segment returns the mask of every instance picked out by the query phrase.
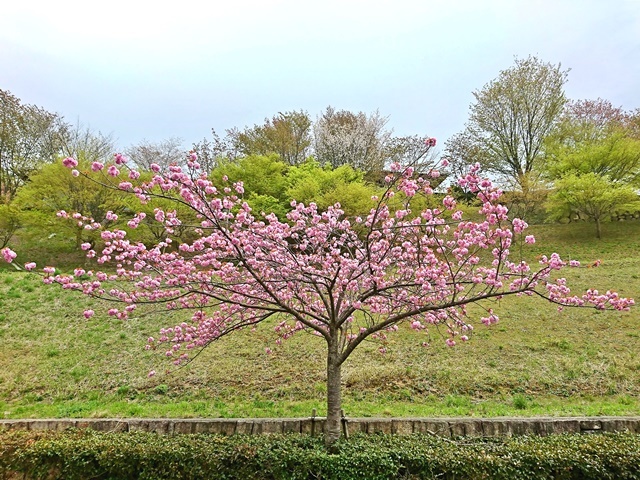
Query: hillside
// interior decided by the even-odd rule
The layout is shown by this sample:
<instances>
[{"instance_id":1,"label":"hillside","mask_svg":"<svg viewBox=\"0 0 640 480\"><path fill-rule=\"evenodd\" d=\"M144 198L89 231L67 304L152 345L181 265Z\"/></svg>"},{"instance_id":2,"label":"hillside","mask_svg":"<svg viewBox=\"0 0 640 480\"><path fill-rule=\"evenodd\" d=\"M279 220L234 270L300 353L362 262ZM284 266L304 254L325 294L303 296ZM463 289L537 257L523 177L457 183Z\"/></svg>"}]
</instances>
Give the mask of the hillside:
<instances>
[{"instance_id":1,"label":"hillside","mask_svg":"<svg viewBox=\"0 0 640 480\"><path fill-rule=\"evenodd\" d=\"M81 314L90 301L80 295L42 284L38 277L4 268L0 273L0 406L5 418L32 417L193 416L308 416L315 407L321 415L325 409L324 346L317 337L302 334L278 347L269 325L221 340L204 351L192 364L174 372L161 353L143 350L146 338L175 321L165 311L131 319L123 323L101 313L87 321ZM434 330L429 339L404 327L389 337L386 354L380 354L376 342L365 345L349 359L343 370L344 408L349 416L386 415L399 416L541 414L567 415L640 414L640 318L637 307L628 313L600 312L590 309L566 309L559 314L554 306L535 299L509 298L494 306L502 322L489 328L477 322L472 340L451 350ZM575 288L613 289L640 300L640 221L605 224L603 240L595 240L592 224L532 226L538 241L524 255L529 259L554 251L588 265L597 258L603 261L599 267L567 270L567 277ZM154 378L146 377L151 368L159 372ZM273 354L265 354L265 347L271 347Z\"/></svg>"}]
</instances>

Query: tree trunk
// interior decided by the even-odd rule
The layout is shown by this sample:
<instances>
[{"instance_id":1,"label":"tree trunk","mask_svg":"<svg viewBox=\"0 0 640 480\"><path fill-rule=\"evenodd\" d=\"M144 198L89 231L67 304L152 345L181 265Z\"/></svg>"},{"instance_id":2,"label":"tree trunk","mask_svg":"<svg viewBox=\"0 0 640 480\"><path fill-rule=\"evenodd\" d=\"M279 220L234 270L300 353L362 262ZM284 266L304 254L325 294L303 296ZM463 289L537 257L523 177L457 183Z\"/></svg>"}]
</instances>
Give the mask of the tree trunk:
<instances>
[{"instance_id":1,"label":"tree trunk","mask_svg":"<svg viewBox=\"0 0 640 480\"><path fill-rule=\"evenodd\" d=\"M341 365L339 361L338 338L332 338L329 342L327 356L327 415L325 427L325 444L329 449L339 439L341 432Z\"/></svg>"},{"instance_id":2,"label":"tree trunk","mask_svg":"<svg viewBox=\"0 0 640 480\"><path fill-rule=\"evenodd\" d=\"M597 238L600 239L601 239L602 235L601 222L599 217L597 215L595 219L596 223L597 233Z\"/></svg>"}]
</instances>

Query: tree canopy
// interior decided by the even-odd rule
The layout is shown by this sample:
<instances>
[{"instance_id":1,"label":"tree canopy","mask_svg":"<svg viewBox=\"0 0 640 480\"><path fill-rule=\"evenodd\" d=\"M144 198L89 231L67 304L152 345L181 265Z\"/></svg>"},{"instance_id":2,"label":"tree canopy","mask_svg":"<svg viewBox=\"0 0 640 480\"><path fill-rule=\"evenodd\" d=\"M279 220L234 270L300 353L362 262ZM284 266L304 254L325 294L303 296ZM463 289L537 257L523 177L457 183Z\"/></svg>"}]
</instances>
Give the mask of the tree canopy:
<instances>
[{"instance_id":1,"label":"tree canopy","mask_svg":"<svg viewBox=\"0 0 640 480\"><path fill-rule=\"evenodd\" d=\"M488 171L519 183L523 177L537 167L542 157L545 138L552 130L566 102L564 86L567 80L568 71L562 69L560 64L556 65L544 62L535 56L530 56L525 59L516 59L514 66L500 72L497 78L491 81L478 91L473 92L476 101L471 104L469 118L466 128L447 142L447 155L454 164L462 164L462 168L478 161Z\"/></svg>"},{"instance_id":2,"label":"tree canopy","mask_svg":"<svg viewBox=\"0 0 640 480\"><path fill-rule=\"evenodd\" d=\"M14 196L18 188L26 182L30 174L44 163L51 162L56 159L64 143L68 127L63 121L62 117L37 106L23 103L8 91L0 89L0 201L7 201Z\"/></svg>"},{"instance_id":3,"label":"tree canopy","mask_svg":"<svg viewBox=\"0 0 640 480\"><path fill-rule=\"evenodd\" d=\"M601 223L615 212L640 207L638 192L640 185L640 139L634 138L629 123L630 115L606 101L599 99L594 101L584 100L569 103L554 133L547 138L545 165L548 178L553 181L554 190L549 199L548 206L553 219L565 218L575 214L595 221L597 237L602 235Z\"/></svg>"}]
</instances>

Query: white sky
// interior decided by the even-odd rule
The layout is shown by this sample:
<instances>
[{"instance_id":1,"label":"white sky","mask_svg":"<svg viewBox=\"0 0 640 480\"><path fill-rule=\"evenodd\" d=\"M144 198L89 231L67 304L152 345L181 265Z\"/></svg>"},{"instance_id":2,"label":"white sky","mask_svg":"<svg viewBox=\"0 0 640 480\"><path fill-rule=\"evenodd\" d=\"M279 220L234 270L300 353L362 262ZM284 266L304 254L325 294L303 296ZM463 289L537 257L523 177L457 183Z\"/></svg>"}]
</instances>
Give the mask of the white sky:
<instances>
[{"instance_id":1,"label":"white sky","mask_svg":"<svg viewBox=\"0 0 640 480\"><path fill-rule=\"evenodd\" d=\"M222 134L225 128L257 124L280 111L305 109L314 117L327 106L364 112L381 111L397 135L426 134L443 141L463 128L474 92L513 64L514 57L524 58L530 54L571 69L566 91L570 99L604 98L628 110L640 108L640 0L367 0L227 0L138 1L9 0L0 10L0 87L29 102L106 133L112 133L121 148L144 139L157 141L174 136L181 137L187 146L209 135L212 127Z\"/></svg>"}]
</instances>

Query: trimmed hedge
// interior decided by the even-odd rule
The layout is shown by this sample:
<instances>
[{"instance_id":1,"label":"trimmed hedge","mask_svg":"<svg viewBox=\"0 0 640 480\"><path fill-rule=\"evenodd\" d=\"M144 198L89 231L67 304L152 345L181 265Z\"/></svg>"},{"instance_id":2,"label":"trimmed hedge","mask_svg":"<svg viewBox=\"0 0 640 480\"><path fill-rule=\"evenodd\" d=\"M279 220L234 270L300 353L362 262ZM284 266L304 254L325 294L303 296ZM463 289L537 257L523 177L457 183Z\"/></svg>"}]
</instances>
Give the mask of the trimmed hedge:
<instances>
[{"instance_id":1,"label":"trimmed hedge","mask_svg":"<svg viewBox=\"0 0 640 480\"><path fill-rule=\"evenodd\" d=\"M71 430L63 432L32 432L15 430L0 433L0 467L3 478L66 479L192 479L206 478L227 479L433 479L640 479L640 435L625 433L586 435L558 435L545 437L479 438L459 438L454 440L424 435L395 436L391 435L357 435L338 443L335 452L329 453L323 446L322 439L299 434L254 436L237 435L229 436L199 434L169 436L143 432L105 433L88 430Z\"/></svg>"}]
</instances>

